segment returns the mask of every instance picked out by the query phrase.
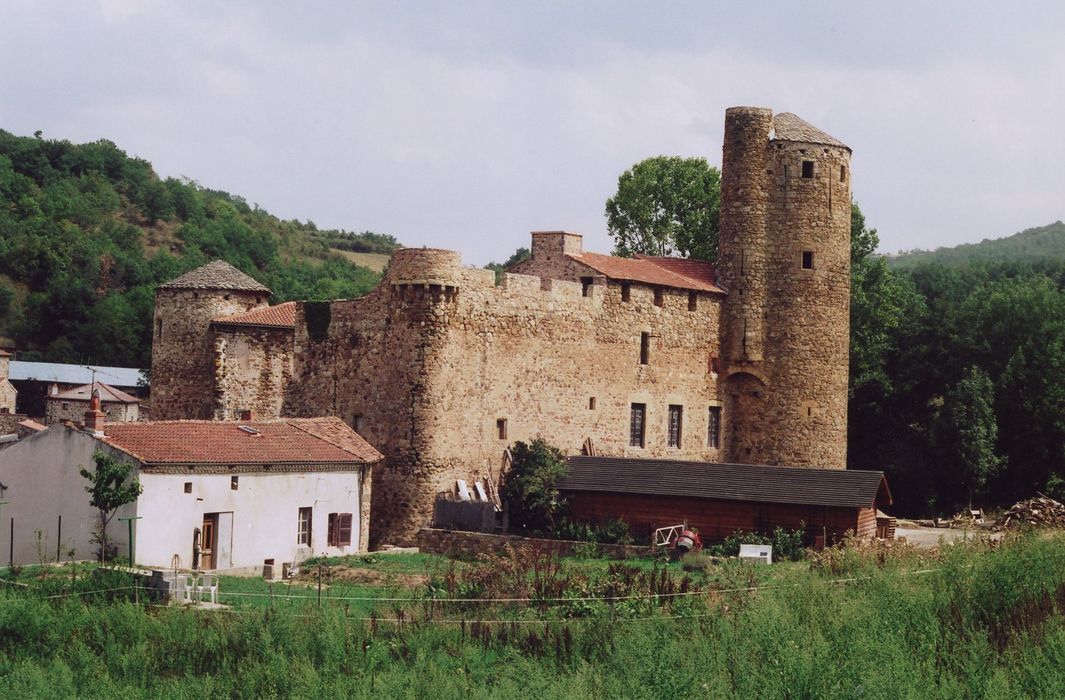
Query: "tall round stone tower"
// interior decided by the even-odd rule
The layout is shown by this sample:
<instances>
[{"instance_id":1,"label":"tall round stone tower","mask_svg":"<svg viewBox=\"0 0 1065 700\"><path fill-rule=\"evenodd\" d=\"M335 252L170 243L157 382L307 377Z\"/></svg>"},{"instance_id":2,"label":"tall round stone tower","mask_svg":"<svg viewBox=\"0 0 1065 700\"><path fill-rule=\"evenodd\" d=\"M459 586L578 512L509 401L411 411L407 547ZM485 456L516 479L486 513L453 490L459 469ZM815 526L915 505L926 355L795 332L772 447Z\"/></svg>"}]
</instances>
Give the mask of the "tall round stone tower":
<instances>
[{"instance_id":1,"label":"tall round stone tower","mask_svg":"<svg viewBox=\"0 0 1065 700\"><path fill-rule=\"evenodd\" d=\"M188 419L213 419L215 362L214 341L210 326L213 319L247 311L265 305L270 295L268 288L224 261L216 260L159 286L156 291L153 325L151 387L151 416L153 420Z\"/></svg>"},{"instance_id":2,"label":"tall round stone tower","mask_svg":"<svg viewBox=\"0 0 1065 700\"><path fill-rule=\"evenodd\" d=\"M850 148L789 112L774 116L769 108L735 107L726 111L722 174L718 281L729 293L723 305L721 329L722 398L725 404L725 458L731 462L814 467L845 468L846 442L850 277Z\"/></svg>"}]
</instances>

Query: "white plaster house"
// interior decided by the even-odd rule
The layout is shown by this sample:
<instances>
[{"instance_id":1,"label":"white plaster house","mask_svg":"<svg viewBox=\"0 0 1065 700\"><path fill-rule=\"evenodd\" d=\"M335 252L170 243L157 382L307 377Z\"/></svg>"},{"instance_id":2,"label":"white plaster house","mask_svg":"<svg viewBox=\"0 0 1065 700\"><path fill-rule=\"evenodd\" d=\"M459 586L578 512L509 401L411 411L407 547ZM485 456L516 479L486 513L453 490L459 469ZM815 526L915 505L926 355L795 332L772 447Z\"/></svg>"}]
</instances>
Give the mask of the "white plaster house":
<instances>
[{"instance_id":1,"label":"white plaster house","mask_svg":"<svg viewBox=\"0 0 1065 700\"><path fill-rule=\"evenodd\" d=\"M122 555L128 551L127 524L117 518L136 517L135 558L139 566L259 573L267 562L280 572L284 563L297 562L313 555L340 555L367 550L372 466L383 457L338 418L284 419L236 422L170 421L105 424L98 408L86 414L85 426L58 425L28 437L0 453L0 500L7 501L0 509L0 564L27 564L70 559L92 559L97 547L90 541L97 519L79 470L83 466L93 470L93 454L99 450L132 463L144 491L137 501L120 509L107 530Z\"/></svg>"}]
</instances>

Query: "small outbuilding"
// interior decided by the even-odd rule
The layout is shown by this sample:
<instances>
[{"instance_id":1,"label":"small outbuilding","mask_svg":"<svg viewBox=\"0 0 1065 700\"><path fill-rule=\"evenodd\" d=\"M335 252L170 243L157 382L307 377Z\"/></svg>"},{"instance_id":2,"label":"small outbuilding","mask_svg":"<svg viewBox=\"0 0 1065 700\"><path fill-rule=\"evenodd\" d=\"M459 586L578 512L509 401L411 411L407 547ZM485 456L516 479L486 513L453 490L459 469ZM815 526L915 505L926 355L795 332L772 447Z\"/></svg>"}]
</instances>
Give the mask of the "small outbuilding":
<instances>
[{"instance_id":1,"label":"small outbuilding","mask_svg":"<svg viewBox=\"0 0 1065 700\"><path fill-rule=\"evenodd\" d=\"M371 488L371 469L383 456L338 418L287 418L264 421L175 421L104 423L98 407L85 415L85 425L60 424L26 437L0 453L0 486L4 502L0 530L0 563L20 564L94 558L97 547L93 535L99 513L90 506L86 480L78 471L83 467L93 471L96 451L130 463L143 491L137 500L121 508L107 531L123 556L128 545L127 525L118 518L136 518L135 558L138 565L162 568L257 572L271 564L280 572L284 565L317 555L341 555L367 551Z\"/></svg>"},{"instance_id":2,"label":"small outbuilding","mask_svg":"<svg viewBox=\"0 0 1065 700\"><path fill-rule=\"evenodd\" d=\"M769 534L778 527L790 530L804 528L809 544L838 541L848 530L863 538L877 535L877 511L893 502L883 471L819 469L629 458L575 456L568 459L568 473L557 485L568 504L570 515L574 520L602 522L621 517L637 537L647 539L655 529L684 523L697 529L704 541L719 541L737 532L757 532Z\"/></svg>"},{"instance_id":3,"label":"small outbuilding","mask_svg":"<svg viewBox=\"0 0 1065 700\"><path fill-rule=\"evenodd\" d=\"M127 422L140 420L140 400L136 397L102 382L96 382L72 388L47 397L46 406L46 423L52 425L65 421L80 421L88 409L94 392L99 392L100 408L104 413L106 422Z\"/></svg>"}]
</instances>

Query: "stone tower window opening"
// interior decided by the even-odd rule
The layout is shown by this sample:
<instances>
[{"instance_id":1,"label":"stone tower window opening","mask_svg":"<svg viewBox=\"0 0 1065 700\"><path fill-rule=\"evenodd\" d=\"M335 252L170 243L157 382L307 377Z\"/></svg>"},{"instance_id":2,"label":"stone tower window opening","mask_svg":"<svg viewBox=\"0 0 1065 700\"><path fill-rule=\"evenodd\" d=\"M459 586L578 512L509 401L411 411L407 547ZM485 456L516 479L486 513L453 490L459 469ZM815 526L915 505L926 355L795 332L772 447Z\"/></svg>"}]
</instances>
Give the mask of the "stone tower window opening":
<instances>
[{"instance_id":1,"label":"stone tower window opening","mask_svg":"<svg viewBox=\"0 0 1065 700\"><path fill-rule=\"evenodd\" d=\"M588 409L591 410L595 410L596 406L596 397L592 396L594 397L589 397L588 405Z\"/></svg>"},{"instance_id":2,"label":"stone tower window opening","mask_svg":"<svg viewBox=\"0 0 1065 700\"><path fill-rule=\"evenodd\" d=\"M580 279L582 287L582 297L589 297L591 289L593 282L593 278L589 277L581 277Z\"/></svg>"},{"instance_id":3,"label":"stone tower window opening","mask_svg":"<svg viewBox=\"0 0 1065 700\"><path fill-rule=\"evenodd\" d=\"M846 182L847 169L846 165L840 165L840 182Z\"/></svg>"},{"instance_id":4,"label":"stone tower window opening","mask_svg":"<svg viewBox=\"0 0 1065 700\"><path fill-rule=\"evenodd\" d=\"M621 298L622 302L630 302L631 298L631 284L625 283L621 285Z\"/></svg>"},{"instance_id":5,"label":"stone tower window opening","mask_svg":"<svg viewBox=\"0 0 1065 700\"><path fill-rule=\"evenodd\" d=\"M156 319L156 323L155 334L157 339L161 340L163 333L163 320L161 317Z\"/></svg>"},{"instance_id":6,"label":"stone tower window opening","mask_svg":"<svg viewBox=\"0 0 1065 700\"><path fill-rule=\"evenodd\" d=\"M664 302L664 290L660 287L654 287L654 305L658 307L662 307Z\"/></svg>"},{"instance_id":7,"label":"stone tower window opening","mask_svg":"<svg viewBox=\"0 0 1065 700\"><path fill-rule=\"evenodd\" d=\"M692 312L696 311L698 307L698 297L697 293L693 291L689 291L688 296L688 310Z\"/></svg>"},{"instance_id":8,"label":"stone tower window opening","mask_svg":"<svg viewBox=\"0 0 1065 700\"><path fill-rule=\"evenodd\" d=\"M630 422L630 446L643 448L645 444L646 404L640 403L631 403Z\"/></svg>"},{"instance_id":9,"label":"stone tower window opening","mask_svg":"<svg viewBox=\"0 0 1065 700\"><path fill-rule=\"evenodd\" d=\"M646 332L641 332L640 353L640 364L645 365L649 364L650 344L650 333Z\"/></svg>"},{"instance_id":10,"label":"stone tower window opening","mask_svg":"<svg viewBox=\"0 0 1065 700\"><path fill-rule=\"evenodd\" d=\"M707 441L707 446L711 448L720 448L721 407L719 406L709 406Z\"/></svg>"},{"instance_id":11,"label":"stone tower window opening","mask_svg":"<svg viewBox=\"0 0 1065 700\"><path fill-rule=\"evenodd\" d=\"M801 177L804 179L812 179L814 176L814 161L804 160L802 163L802 168Z\"/></svg>"},{"instance_id":12,"label":"stone tower window opening","mask_svg":"<svg viewBox=\"0 0 1065 700\"><path fill-rule=\"evenodd\" d=\"M507 419L503 418L496 419L496 426L498 439L503 440L507 439Z\"/></svg>"},{"instance_id":13,"label":"stone tower window opening","mask_svg":"<svg viewBox=\"0 0 1065 700\"><path fill-rule=\"evenodd\" d=\"M803 251L801 265L802 263L802 269L810 270L814 269L814 251Z\"/></svg>"},{"instance_id":14,"label":"stone tower window opening","mask_svg":"<svg viewBox=\"0 0 1065 700\"><path fill-rule=\"evenodd\" d=\"M679 405L669 405L668 412L668 434L667 443L669 447L680 448L681 444L683 407Z\"/></svg>"}]
</instances>

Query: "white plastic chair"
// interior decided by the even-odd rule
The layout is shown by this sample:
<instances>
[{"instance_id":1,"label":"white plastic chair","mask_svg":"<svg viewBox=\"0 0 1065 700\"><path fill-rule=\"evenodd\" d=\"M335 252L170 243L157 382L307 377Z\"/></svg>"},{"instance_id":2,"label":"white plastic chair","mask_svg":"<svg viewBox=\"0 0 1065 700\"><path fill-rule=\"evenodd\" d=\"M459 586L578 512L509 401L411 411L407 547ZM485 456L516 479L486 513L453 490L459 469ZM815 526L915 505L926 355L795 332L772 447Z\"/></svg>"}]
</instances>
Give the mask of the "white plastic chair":
<instances>
[{"instance_id":1,"label":"white plastic chair","mask_svg":"<svg viewBox=\"0 0 1065 700\"><path fill-rule=\"evenodd\" d=\"M217 576L212 574L202 574L199 578L195 586L195 597L200 602L205 602L205 595L209 598L209 602L213 604L217 603L218 581Z\"/></svg>"},{"instance_id":2,"label":"white plastic chair","mask_svg":"<svg viewBox=\"0 0 1065 700\"><path fill-rule=\"evenodd\" d=\"M180 604L185 604L191 602L194 586L194 582L187 574L176 574L171 593L171 599Z\"/></svg>"}]
</instances>

